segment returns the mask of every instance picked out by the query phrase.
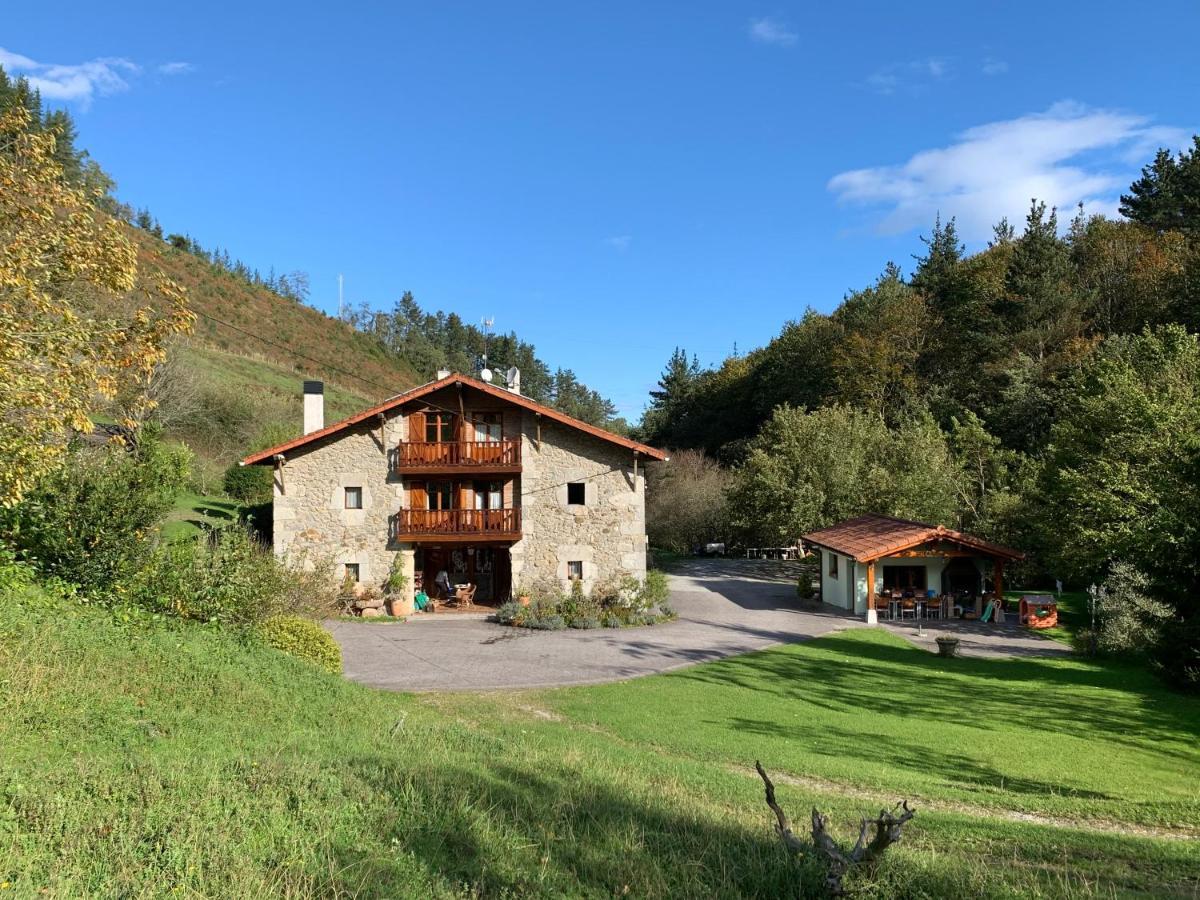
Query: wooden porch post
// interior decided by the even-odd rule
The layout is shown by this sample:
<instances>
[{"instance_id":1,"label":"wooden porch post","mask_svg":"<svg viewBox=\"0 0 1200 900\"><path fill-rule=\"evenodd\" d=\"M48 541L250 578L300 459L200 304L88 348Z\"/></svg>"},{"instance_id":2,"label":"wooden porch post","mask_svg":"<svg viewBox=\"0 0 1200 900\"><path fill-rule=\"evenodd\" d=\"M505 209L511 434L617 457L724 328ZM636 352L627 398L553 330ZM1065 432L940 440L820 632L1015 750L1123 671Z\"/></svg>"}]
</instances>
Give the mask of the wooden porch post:
<instances>
[{"instance_id":1,"label":"wooden porch post","mask_svg":"<svg viewBox=\"0 0 1200 900\"><path fill-rule=\"evenodd\" d=\"M994 560L994 590L998 601L1003 602L1003 583L1004 561L1001 557Z\"/></svg>"},{"instance_id":2,"label":"wooden porch post","mask_svg":"<svg viewBox=\"0 0 1200 900\"><path fill-rule=\"evenodd\" d=\"M866 580L867 603L866 620L867 624L877 624L878 620L877 612L875 606L875 562L872 560L867 563Z\"/></svg>"}]
</instances>

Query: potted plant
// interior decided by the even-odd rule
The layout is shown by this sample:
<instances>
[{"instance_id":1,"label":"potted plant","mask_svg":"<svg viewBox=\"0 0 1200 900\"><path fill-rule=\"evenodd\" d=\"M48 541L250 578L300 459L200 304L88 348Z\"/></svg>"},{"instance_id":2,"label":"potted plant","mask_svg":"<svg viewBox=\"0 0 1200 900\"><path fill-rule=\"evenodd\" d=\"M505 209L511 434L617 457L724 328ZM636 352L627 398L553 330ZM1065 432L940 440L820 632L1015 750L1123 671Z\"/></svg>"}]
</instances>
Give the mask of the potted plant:
<instances>
[{"instance_id":1,"label":"potted plant","mask_svg":"<svg viewBox=\"0 0 1200 900\"><path fill-rule=\"evenodd\" d=\"M947 635L940 635L936 639L939 655L948 658L957 656L960 641L958 637Z\"/></svg>"},{"instance_id":2,"label":"potted plant","mask_svg":"<svg viewBox=\"0 0 1200 900\"><path fill-rule=\"evenodd\" d=\"M523 607L528 607L531 603L531 595L530 590L526 587L521 585L514 588L514 592L513 592L517 599L517 602Z\"/></svg>"},{"instance_id":3,"label":"potted plant","mask_svg":"<svg viewBox=\"0 0 1200 900\"><path fill-rule=\"evenodd\" d=\"M410 616L413 612L413 599L411 594L407 589L409 580L402 570L399 553L393 558L390 570L383 586L389 614L394 617Z\"/></svg>"}]
</instances>

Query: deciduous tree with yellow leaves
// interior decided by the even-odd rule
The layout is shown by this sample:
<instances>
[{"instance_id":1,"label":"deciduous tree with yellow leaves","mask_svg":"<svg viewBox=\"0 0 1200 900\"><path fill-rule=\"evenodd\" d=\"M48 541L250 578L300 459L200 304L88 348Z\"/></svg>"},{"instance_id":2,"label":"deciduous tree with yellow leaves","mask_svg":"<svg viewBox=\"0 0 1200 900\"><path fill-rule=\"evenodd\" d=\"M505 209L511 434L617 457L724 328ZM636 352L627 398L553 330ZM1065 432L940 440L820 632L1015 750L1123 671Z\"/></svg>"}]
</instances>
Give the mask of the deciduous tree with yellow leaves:
<instances>
[{"instance_id":1,"label":"deciduous tree with yellow leaves","mask_svg":"<svg viewBox=\"0 0 1200 900\"><path fill-rule=\"evenodd\" d=\"M99 403L126 388L143 384L165 355L165 342L170 335L190 330L194 319L181 288L165 277L139 275L135 246L121 231L122 226L99 212L86 192L67 183L55 158L55 136L30 130L30 114L22 108L10 108L0 118L0 505L11 506L60 459L72 430L91 430L91 414Z\"/></svg>"}]
</instances>

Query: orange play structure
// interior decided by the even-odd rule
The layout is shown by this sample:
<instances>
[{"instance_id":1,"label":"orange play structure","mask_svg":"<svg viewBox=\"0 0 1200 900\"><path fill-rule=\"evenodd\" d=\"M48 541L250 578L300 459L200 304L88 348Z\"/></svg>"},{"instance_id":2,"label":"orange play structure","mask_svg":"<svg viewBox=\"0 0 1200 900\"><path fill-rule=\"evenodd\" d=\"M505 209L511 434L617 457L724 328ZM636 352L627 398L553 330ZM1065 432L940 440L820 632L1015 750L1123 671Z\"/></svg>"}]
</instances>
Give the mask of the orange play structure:
<instances>
[{"instance_id":1,"label":"orange play structure","mask_svg":"<svg viewBox=\"0 0 1200 900\"><path fill-rule=\"evenodd\" d=\"M1020 623L1032 628L1038 629L1054 627L1058 624L1057 603L1051 595L1025 595L1020 599L1019 616Z\"/></svg>"}]
</instances>

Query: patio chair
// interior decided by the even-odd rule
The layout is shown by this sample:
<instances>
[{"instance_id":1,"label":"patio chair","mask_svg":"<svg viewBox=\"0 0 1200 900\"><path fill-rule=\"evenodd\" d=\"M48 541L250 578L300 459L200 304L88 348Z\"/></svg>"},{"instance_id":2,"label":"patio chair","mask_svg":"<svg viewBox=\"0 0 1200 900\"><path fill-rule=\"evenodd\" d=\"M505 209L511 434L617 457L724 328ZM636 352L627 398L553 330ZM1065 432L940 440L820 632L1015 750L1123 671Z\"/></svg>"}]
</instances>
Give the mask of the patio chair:
<instances>
[{"instance_id":1,"label":"patio chair","mask_svg":"<svg viewBox=\"0 0 1200 900\"><path fill-rule=\"evenodd\" d=\"M904 598L900 605L900 619L911 617L915 620L917 616L916 600L909 598Z\"/></svg>"},{"instance_id":2,"label":"patio chair","mask_svg":"<svg viewBox=\"0 0 1200 900\"><path fill-rule=\"evenodd\" d=\"M456 590L456 597L459 607L466 608L473 606L473 599L476 589L476 584L470 584L465 587Z\"/></svg>"},{"instance_id":3,"label":"patio chair","mask_svg":"<svg viewBox=\"0 0 1200 900\"><path fill-rule=\"evenodd\" d=\"M925 614L926 618L942 618L943 602L942 598L938 597L931 597L925 601Z\"/></svg>"}]
</instances>

